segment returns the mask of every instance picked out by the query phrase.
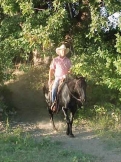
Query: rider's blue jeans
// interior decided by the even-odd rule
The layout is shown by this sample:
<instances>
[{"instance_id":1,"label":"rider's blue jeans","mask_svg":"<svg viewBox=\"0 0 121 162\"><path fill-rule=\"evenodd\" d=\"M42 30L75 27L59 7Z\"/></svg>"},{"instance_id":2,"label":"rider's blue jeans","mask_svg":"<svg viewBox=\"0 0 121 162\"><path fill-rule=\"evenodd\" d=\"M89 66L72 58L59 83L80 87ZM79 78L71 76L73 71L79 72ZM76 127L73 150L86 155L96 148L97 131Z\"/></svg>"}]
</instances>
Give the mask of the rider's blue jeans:
<instances>
[{"instance_id":1,"label":"rider's blue jeans","mask_svg":"<svg viewBox=\"0 0 121 162\"><path fill-rule=\"evenodd\" d=\"M55 78L55 79L52 86L52 96L51 97L52 103L55 101L58 88L59 84L59 80L61 80L59 78Z\"/></svg>"}]
</instances>

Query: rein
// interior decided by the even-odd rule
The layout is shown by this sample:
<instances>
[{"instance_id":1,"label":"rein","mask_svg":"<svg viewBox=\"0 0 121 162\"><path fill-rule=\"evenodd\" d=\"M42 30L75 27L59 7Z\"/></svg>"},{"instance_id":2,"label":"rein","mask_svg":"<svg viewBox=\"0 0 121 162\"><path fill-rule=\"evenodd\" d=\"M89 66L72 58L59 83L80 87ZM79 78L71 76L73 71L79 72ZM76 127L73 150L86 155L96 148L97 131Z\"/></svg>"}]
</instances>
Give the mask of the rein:
<instances>
[{"instance_id":1,"label":"rein","mask_svg":"<svg viewBox=\"0 0 121 162\"><path fill-rule=\"evenodd\" d=\"M78 101L81 102L80 99L80 98L75 97L71 92L67 83L66 81L66 84L68 88L70 95Z\"/></svg>"}]
</instances>

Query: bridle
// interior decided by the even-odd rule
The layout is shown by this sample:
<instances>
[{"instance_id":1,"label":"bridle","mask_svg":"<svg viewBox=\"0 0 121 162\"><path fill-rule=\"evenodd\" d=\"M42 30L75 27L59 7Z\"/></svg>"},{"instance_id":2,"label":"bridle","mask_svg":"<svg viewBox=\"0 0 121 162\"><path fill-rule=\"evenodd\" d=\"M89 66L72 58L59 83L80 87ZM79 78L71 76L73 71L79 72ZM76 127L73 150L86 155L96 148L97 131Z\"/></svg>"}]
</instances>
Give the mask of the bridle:
<instances>
[{"instance_id":1,"label":"bridle","mask_svg":"<svg viewBox=\"0 0 121 162\"><path fill-rule=\"evenodd\" d=\"M68 84L66 83L67 86L70 94L73 98L80 102L82 102L81 97L77 98L77 97L73 95L69 88ZM75 86L77 85L77 84L80 80L81 79L77 80ZM79 91L78 94L80 94ZM75 90L75 87L74 88Z\"/></svg>"}]
</instances>

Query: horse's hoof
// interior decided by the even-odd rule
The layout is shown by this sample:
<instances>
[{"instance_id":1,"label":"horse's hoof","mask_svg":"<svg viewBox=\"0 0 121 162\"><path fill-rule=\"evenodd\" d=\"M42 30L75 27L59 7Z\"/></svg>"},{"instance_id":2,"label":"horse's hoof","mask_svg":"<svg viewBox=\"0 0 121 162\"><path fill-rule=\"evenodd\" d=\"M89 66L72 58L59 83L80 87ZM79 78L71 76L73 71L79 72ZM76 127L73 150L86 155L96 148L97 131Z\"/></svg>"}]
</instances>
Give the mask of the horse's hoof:
<instances>
[{"instance_id":1,"label":"horse's hoof","mask_svg":"<svg viewBox=\"0 0 121 162\"><path fill-rule=\"evenodd\" d=\"M70 134L69 137L73 138L76 137L72 134Z\"/></svg>"},{"instance_id":2,"label":"horse's hoof","mask_svg":"<svg viewBox=\"0 0 121 162\"><path fill-rule=\"evenodd\" d=\"M56 129L54 129L54 132L57 133L59 131Z\"/></svg>"},{"instance_id":3,"label":"horse's hoof","mask_svg":"<svg viewBox=\"0 0 121 162\"><path fill-rule=\"evenodd\" d=\"M54 127L53 126L53 130L56 132L58 132L58 129Z\"/></svg>"}]
</instances>

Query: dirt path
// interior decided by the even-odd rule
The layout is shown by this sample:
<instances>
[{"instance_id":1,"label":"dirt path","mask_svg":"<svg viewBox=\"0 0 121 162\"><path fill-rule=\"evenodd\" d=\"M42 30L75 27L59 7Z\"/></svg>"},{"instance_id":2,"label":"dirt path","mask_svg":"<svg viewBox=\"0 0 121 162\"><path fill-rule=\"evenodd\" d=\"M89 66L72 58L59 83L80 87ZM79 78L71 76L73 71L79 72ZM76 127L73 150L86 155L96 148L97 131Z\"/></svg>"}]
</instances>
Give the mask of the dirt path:
<instances>
[{"instance_id":1,"label":"dirt path","mask_svg":"<svg viewBox=\"0 0 121 162\"><path fill-rule=\"evenodd\" d=\"M88 129L84 124L79 127L74 127L73 129L75 136L75 138L70 138L65 135L65 122L63 122L62 114L59 114L55 116L55 120L56 126L57 127L59 131L58 132L54 132L50 123L48 113L46 109L46 105L44 101L44 97L42 92L42 88L38 88L42 86L45 81L46 76L44 76L43 69L34 69L36 70L31 70L29 74L23 74L19 75L17 80L8 84L7 85L10 90L11 90L12 94L11 98L17 109L17 114L13 120L13 126L16 127L20 126L27 131L33 135L34 137L39 138L46 136L50 137L51 139L55 141L60 141L64 143L63 147L64 147L69 150L77 150L85 153L90 155L98 157L98 162L121 162L121 154L119 149L115 147L109 149L107 143L103 140L99 139L92 130Z\"/></svg>"}]
</instances>

